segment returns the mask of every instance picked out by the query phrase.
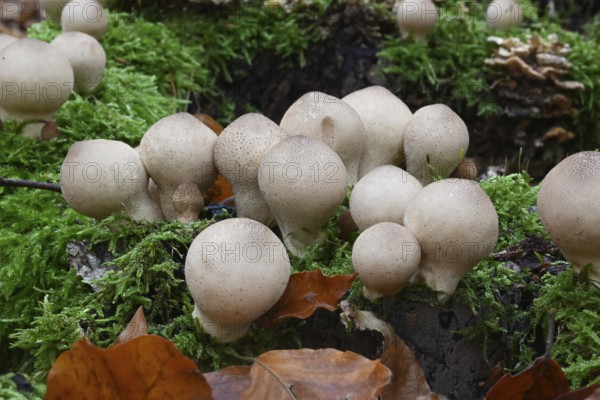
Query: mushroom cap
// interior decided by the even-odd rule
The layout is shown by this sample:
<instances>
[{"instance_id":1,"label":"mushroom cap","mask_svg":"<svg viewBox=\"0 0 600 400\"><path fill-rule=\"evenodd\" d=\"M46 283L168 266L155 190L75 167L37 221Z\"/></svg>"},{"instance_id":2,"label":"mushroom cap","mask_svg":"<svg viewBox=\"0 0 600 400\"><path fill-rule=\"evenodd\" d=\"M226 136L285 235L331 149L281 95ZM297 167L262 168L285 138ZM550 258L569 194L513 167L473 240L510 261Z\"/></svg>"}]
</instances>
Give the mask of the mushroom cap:
<instances>
[{"instance_id":1,"label":"mushroom cap","mask_svg":"<svg viewBox=\"0 0 600 400\"><path fill-rule=\"evenodd\" d=\"M13 43L19 39L15 37L4 33L0 33L0 50L12 43Z\"/></svg>"},{"instance_id":2,"label":"mushroom cap","mask_svg":"<svg viewBox=\"0 0 600 400\"><path fill-rule=\"evenodd\" d=\"M97 139L76 142L72 144L61 167L60 183L63 196L68 204L79 213L98 219L103 219L115 212L123 210L123 205L127 206L142 193L146 193L148 182L148 176L137 151L124 143L112 140Z\"/></svg>"},{"instance_id":3,"label":"mushroom cap","mask_svg":"<svg viewBox=\"0 0 600 400\"><path fill-rule=\"evenodd\" d=\"M341 99L357 111L365 127L366 141L361 155L358 178L359 179L375 168L381 165L399 164L404 161L404 137L405 129L411 117L412 113L406 104L386 88L379 86L371 86L349 94Z\"/></svg>"},{"instance_id":4,"label":"mushroom cap","mask_svg":"<svg viewBox=\"0 0 600 400\"><path fill-rule=\"evenodd\" d=\"M564 159L549 172L541 183L537 201L537 206L540 219L545 229L554 243L558 246L567 259L578 270L588 264L593 264L588 276L600 286L600 153L592 151L584 151L572 155Z\"/></svg>"},{"instance_id":5,"label":"mushroom cap","mask_svg":"<svg viewBox=\"0 0 600 400\"><path fill-rule=\"evenodd\" d=\"M414 196L424 188L418 180L399 167L391 165L383 165L372 170L359 180L351 192L349 205L352 217L361 231L380 222L392 222L402 225L404 221L404 213Z\"/></svg>"},{"instance_id":6,"label":"mushroom cap","mask_svg":"<svg viewBox=\"0 0 600 400\"><path fill-rule=\"evenodd\" d=\"M56 37L50 44L58 49L69 61L73 69L75 82L74 85L75 90L82 93L87 93L92 91L97 87L101 80L105 69L106 61L106 54L101 44L93 37L87 34L80 32L65 32Z\"/></svg>"},{"instance_id":7,"label":"mushroom cap","mask_svg":"<svg viewBox=\"0 0 600 400\"><path fill-rule=\"evenodd\" d=\"M271 147L287 137L286 133L275 123L262 115L255 113L249 113L239 117L226 127L217 139L214 149L214 155L215 163L220 172L232 186L235 197L237 215L241 217L250 218L267 225L271 224L274 218L260 191L258 183L258 172L261 159Z\"/></svg>"},{"instance_id":8,"label":"mushroom cap","mask_svg":"<svg viewBox=\"0 0 600 400\"><path fill-rule=\"evenodd\" d=\"M486 20L488 27L498 29L505 29L522 24L523 19L523 15L520 5L514 0L495 0L491 2L486 10Z\"/></svg>"},{"instance_id":9,"label":"mushroom cap","mask_svg":"<svg viewBox=\"0 0 600 400\"><path fill-rule=\"evenodd\" d=\"M74 77L72 68L68 60L55 48L49 44L39 40L23 38L16 41L0 50L0 80L3 84L3 94L0 98L0 105L12 116L19 119L50 119L68 98L73 88Z\"/></svg>"},{"instance_id":10,"label":"mushroom cap","mask_svg":"<svg viewBox=\"0 0 600 400\"><path fill-rule=\"evenodd\" d=\"M425 185L433 181L434 174L430 167L434 168L443 177L448 177L460 163L461 157L466 153L469 143L469 135L467 127L461 118L447 106L442 104L435 104L423 107L415 112L406 127L404 147L407 171Z\"/></svg>"},{"instance_id":11,"label":"mushroom cap","mask_svg":"<svg viewBox=\"0 0 600 400\"><path fill-rule=\"evenodd\" d=\"M366 140L365 128L359 115L350 105L339 99L321 92L309 92L302 96L288 108L280 123L281 128L290 136L301 135L324 142L337 153L343 161L348 173L348 183L352 185L358 180L358 172L361 156Z\"/></svg>"},{"instance_id":12,"label":"mushroom cap","mask_svg":"<svg viewBox=\"0 0 600 400\"><path fill-rule=\"evenodd\" d=\"M421 257L421 250L418 240L412 232L401 225L390 222L381 222L370 227L360 234L353 245L352 254L352 264L365 288L363 292L368 299L374 300L382 296L395 294L401 290L418 268Z\"/></svg>"},{"instance_id":13,"label":"mushroom cap","mask_svg":"<svg viewBox=\"0 0 600 400\"><path fill-rule=\"evenodd\" d=\"M413 35L416 40L424 40L428 32L432 30L438 19L438 12L434 3L430 0L403 0L397 5L396 12L397 23L403 38Z\"/></svg>"},{"instance_id":14,"label":"mushroom cap","mask_svg":"<svg viewBox=\"0 0 600 400\"><path fill-rule=\"evenodd\" d=\"M203 230L193 241L189 249L185 263L185 279L199 312L215 325L204 324L204 329L217 338L227 337L227 331L238 330L241 335L232 335L234 339L243 335L248 325L272 307L282 295L288 283L291 267L283 244L269 228L259 222L244 218L231 218L216 223Z\"/></svg>"},{"instance_id":15,"label":"mushroom cap","mask_svg":"<svg viewBox=\"0 0 600 400\"><path fill-rule=\"evenodd\" d=\"M427 185L413 198L404 215L404 224L417 238L421 246L422 254L420 265L414 280L423 282L436 291L445 292L439 299L444 300L454 292L461 278L478 262L489 255L496 244L498 236L498 219L496 211L490 199L475 181L461 179L444 179Z\"/></svg>"},{"instance_id":16,"label":"mushroom cap","mask_svg":"<svg viewBox=\"0 0 600 400\"><path fill-rule=\"evenodd\" d=\"M107 18L107 14L101 3L96 0L74 0L67 3L62 10L60 19L63 32L69 32L74 31L86 33L97 39L101 38L106 31L108 22Z\"/></svg>"}]
</instances>

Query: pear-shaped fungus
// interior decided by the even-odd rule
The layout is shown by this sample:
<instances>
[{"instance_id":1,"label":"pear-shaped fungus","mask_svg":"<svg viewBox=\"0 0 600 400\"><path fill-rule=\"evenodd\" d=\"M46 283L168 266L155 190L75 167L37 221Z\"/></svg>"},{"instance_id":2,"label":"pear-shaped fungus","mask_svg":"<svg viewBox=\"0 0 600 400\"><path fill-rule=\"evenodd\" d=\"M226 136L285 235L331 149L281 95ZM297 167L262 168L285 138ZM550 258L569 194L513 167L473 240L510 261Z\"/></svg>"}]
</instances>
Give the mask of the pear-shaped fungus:
<instances>
[{"instance_id":1,"label":"pear-shaped fungus","mask_svg":"<svg viewBox=\"0 0 600 400\"><path fill-rule=\"evenodd\" d=\"M352 254L352 265L363 285L363 296L372 301L381 297L398 293L410 279L417 270L421 257L421 249L417 239L411 231L401 225L389 222L381 222L370 227L360 234L353 245Z\"/></svg>"},{"instance_id":2,"label":"pear-shaped fungus","mask_svg":"<svg viewBox=\"0 0 600 400\"><path fill-rule=\"evenodd\" d=\"M71 146L61 167L60 183L63 196L68 204L79 213L98 219L106 218L111 214L125 209L133 220L162 221L163 217L159 207L150 199L147 192L148 176L137 151L126 144L118 141L97 139L76 142Z\"/></svg>"},{"instance_id":3,"label":"pear-shaped fungus","mask_svg":"<svg viewBox=\"0 0 600 400\"><path fill-rule=\"evenodd\" d=\"M379 86L372 86L351 93L342 99L344 101L357 111L365 127L366 141L360 160L358 180L373 169L381 165L401 164L404 160L404 137L405 129L411 117L412 113L405 103L386 88Z\"/></svg>"},{"instance_id":4,"label":"pear-shaped fungus","mask_svg":"<svg viewBox=\"0 0 600 400\"><path fill-rule=\"evenodd\" d=\"M305 247L321 239L320 230L328 222L344 199L346 190L347 174L344 164L339 156L323 142L303 136L291 136L281 141L270 149L261 160L258 182L263 196L275 217L286 246L294 255L301 257Z\"/></svg>"},{"instance_id":5,"label":"pear-shaped fungus","mask_svg":"<svg viewBox=\"0 0 600 400\"><path fill-rule=\"evenodd\" d=\"M287 137L286 133L275 123L262 115L254 113L249 113L239 117L224 129L219 136L215 145L214 153L215 163L219 171L232 186L235 197L236 211L238 216L253 219L266 225L272 225L275 221L274 217L263 197L258 184L258 172L261 159L271 147Z\"/></svg>"},{"instance_id":6,"label":"pear-shaped fungus","mask_svg":"<svg viewBox=\"0 0 600 400\"><path fill-rule=\"evenodd\" d=\"M185 279L195 303L195 309L193 315L199 319L204 330L217 340L223 342L231 342L243 336L247 331L251 323L271 308L283 294L289 279L291 268L288 256L282 243L268 227L254 220L243 218L234 218L224 220L208 227L195 238L190 247L185 262Z\"/></svg>"},{"instance_id":7,"label":"pear-shaped fungus","mask_svg":"<svg viewBox=\"0 0 600 400\"><path fill-rule=\"evenodd\" d=\"M541 183L537 201L537 206L540 219L545 229L554 243L558 246L565 257L577 271L590 264L588 275L591 284L600 288L600 153L591 151L584 151L572 155L566 158L554 167L546 176Z\"/></svg>"},{"instance_id":8,"label":"pear-shaped fungus","mask_svg":"<svg viewBox=\"0 0 600 400\"><path fill-rule=\"evenodd\" d=\"M507 29L521 24L523 19L523 13L517 1L513 0L494 0L489 5L486 11L486 20L488 27L495 29Z\"/></svg>"},{"instance_id":9,"label":"pear-shaped fungus","mask_svg":"<svg viewBox=\"0 0 600 400\"><path fill-rule=\"evenodd\" d=\"M80 93L87 93L91 92L97 87L101 80L105 69L106 61L106 54L101 44L93 37L87 34L79 32L65 32L56 37L50 44L56 48L68 59L72 67L74 75L74 89Z\"/></svg>"},{"instance_id":10,"label":"pear-shaped fungus","mask_svg":"<svg viewBox=\"0 0 600 400\"><path fill-rule=\"evenodd\" d=\"M346 167L349 185L354 185L357 181L361 155L366 141L365 128L358 113L344 101L321 92L309 92L302 96L290 106L282 118L280 126L289 136L301 135L323 141L337 153L343 161Z\"/></svg>"},{"instance_id":11,"label":"pear-shaped fungus","mask_svg":"<svg viewBox=\"0 0 600 400\"><path fill-rule=\"evenodd\" d=\"M391 165L384 165L374 169L359 180L352 190L349 204L352 217L361 231L380 222L392 222L402 225L404 221L404 214L413 197L424 188L418 180L399 167Z\"/></svg>"},{"instance_id":12,"label":"pear-shaped fungus","mask_svg":"<svg viewBox=\"0 0 600 400\"><path fill-rule=\"evenodd\" d=\"M412 200L404 215L404 224L417 238L421 246L421 263L412 281L423 283L439 293L438 298L443 302L453 294L461 278L474 267L476 263L489 255L497 242L498 234L498 217L491 200L475 181L461 179L444 179L427 185Z\"/></svg>"},{"instance_id":13,"label":"pear-shaped fungus","mask_svg":"<svg viewBox=\"0 0 600 400\"><path fill-rule=\"evenodd\" d=\"M70 32L75 31L85 33L99 40L106 32L108 21L107 14L101 3L96 0L74 0L67 3L62 10L61 18L60 20L63 32Z\"/></svg>"},{"instance_id":14,"label":"pear-shaped fungus","mask_svg":"<svg viewBox=\"0 0 600 400\"><path fill-rule=\"evenodd\" d=\"M173 193L181 183L190 182L196 184L201 192L206 191L216 178L216 171L213 160L213 153L217 135L210 129L189 113L177 113L163 118L150 127L143 137L140 144L140 152L141 158L150 176L160 190L160 201L162 212L168 221L177 219L177 212L173 205Z\"/></svg>"},{"instance_id":15,"label":"pear-shaped fungus","mask_svg":"<svg viewBox=\"0 0 600 400\"><path fill-rule=\"evenodd\" d=\"M25 129L23 134L30 137L40 139L42 126L49 121L68 98L73 88L73 71L69 62L58 50L47 43L34 39L18 39L0 50L0 82L2 82L2 96L0 96L0 105L13 119L30 122Z\"/></svg>"},{"instance_id":16,"label":"pear-shaped fungus","mask_svg":"<svg viewBox=\"0 0 600 400\"><path fill-rule=\"evenodd\" d=\"M461 118L447 106L442 104L435 104L423 107L415 112L406 127L404 148L407 172L414 176L424 185L431 183L437 174L444 178L448 178L458 165L469 147L469 135L467 127Z\"/></svg>"},{"instance_id":17,"label":"pear-shaped fungus","mask_svg":"<svg viewBox=\"0 0 600 400\"><path fill-rule=\"evenodd\" d=\"M427 35L433 28L437 22L438 18L438 11L432 0L402 0L396 6L396 13L397 23L403 38L411 36L417 41L425 41Z\"/></svg>"}]
</instances>

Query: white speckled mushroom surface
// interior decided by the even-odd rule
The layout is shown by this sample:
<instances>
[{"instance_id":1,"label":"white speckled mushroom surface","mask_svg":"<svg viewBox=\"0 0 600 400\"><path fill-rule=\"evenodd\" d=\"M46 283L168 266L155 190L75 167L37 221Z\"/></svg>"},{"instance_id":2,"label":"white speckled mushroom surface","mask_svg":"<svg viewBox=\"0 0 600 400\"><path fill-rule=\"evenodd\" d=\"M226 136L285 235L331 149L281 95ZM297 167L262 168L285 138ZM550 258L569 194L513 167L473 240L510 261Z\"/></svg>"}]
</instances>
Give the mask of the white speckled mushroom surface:
<instances>
[{"instance_id":1,"label":"white speckled mushroom surface","mask_svg":"<svg viewBox=\"0 0 600 400\"><path fill-rule=\"evenodd\" d=\"M413 280L424 283L434 290L442 292L439 296L440 300L445 301L453 294L460 280L478 262L492 252L498 237L498 218L495 208L487 195L476 182L462 179L444 179L430 184L414 197L404 215L404 224L417 238L421 246L422 253L421 262Z\"/></svg>"},{"instance_id":2,"label":"white speckled mushroom surface","mask_svg":"<svg viewBox=\"0 0 600 400\"><path fill-rule=\"evenodd\" d=\"M218 138L214 150L215 163L220 172L232 186L235 197L236 210L238 217L250 218L267 225L273 225L275 221L274 217L260 190L258 183L258 172L261 159L268 150L283 139L287 138L287 134L275 123L266 117L255 113L250 113L241 116L225 128Z\"/></svg>"},{"instance_id":3,"label":"white speckled mushroom surface","mask_svg":"<svg viewBox=\"0 0 600 400\"><path fill-rule=\"evenodd\" d=\"M90 35L97 39L101 38L107 30L108 20L108 16L102 5L96 0L73 0L64 5L60 19L62 30L64 32L69 32L73 31L82 32Z\"/></svg>"},{"instance_id":4,"label":"white speckled mushroom surface","mask_svg":"<svg viewBox=\"0 0 600 400\"><path fill-rule=\"evenodd\" d=\"M344 101L321 92L309 92L302 96L290 106L284 115L280 123L281 128L290 136L301 135L324 142L338 154L346 166L349 186L357 183L360 160L366 141L365 127L358 113Z\"/></svg>"},{"instance_id":5,"label":"white speckled mushroom surface","mask_svg":"<svg viewBox=\"0 0 600 400\"><path fill-rule=\"evenodd\" d=\"M194 240L189 249L185 263L185 276L187 284L196 305L195 316L199 317L205 331L221 341L228 342L243 336L252 322L272 307L282 295L288 283L291 267L285 248L277 236L266 226L250 219L242 218L233 218L218 222L202 231Z\"/></svg>"},{"instance_id":6,"label":"white speckled mushroom surface","mask_svg":"<svg viewBox=\"0 0 600 400\"><path fill-rule=\"evenodd\" d=\"M588 264L592 265L589 271L588 275L593 284L600 287L600 153L591 151L584 151L572 155L566 158L558 164L549 172L541 183L537 201L538 212L542 223L552 240L560 249L566 258L579 271Z\"/></svg>"}]
</instances>

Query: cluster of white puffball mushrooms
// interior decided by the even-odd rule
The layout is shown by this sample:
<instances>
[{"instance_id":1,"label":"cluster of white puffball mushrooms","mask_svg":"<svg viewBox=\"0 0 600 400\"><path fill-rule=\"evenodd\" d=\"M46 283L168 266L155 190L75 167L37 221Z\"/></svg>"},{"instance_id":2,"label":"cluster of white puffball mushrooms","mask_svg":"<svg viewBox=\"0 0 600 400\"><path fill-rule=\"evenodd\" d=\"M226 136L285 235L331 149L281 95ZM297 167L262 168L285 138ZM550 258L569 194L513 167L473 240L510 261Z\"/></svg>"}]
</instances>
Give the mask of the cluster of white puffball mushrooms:
<instances>
[{"instance_id":1,"label":"cluster of white puffball mushrooms","mask_svg":"<svg viewBox=\"0 0 600 400\"><path fill-rule=\"evenodd\" d=\"M62 33L49 44L40 40L24 38L20 39L0 33L0 84L2 88L0 99L0 120L13 119L26 124L22 134L37 139L49 139L56 136L56 130L46 129L58 110L66 101L73 90L82 94L92 92L101 81L106 62L105 52L98 40L106 31L107 23L106 15L101 4L95 0L78 0L70 1L47 0L40 2L48 17L61 22Z\"/></svg>"}]
</instances>

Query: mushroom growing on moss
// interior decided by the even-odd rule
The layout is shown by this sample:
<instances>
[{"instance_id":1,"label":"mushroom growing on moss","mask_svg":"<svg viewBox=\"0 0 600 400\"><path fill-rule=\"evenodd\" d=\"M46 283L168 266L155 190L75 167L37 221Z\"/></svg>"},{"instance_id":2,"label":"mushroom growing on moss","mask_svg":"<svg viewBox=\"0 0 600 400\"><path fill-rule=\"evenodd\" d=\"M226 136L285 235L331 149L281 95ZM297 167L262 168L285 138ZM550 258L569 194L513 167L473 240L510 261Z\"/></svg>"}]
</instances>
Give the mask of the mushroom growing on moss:
<instances>
[{"instance_id":1,"label":"mushroom growing on moss","mask_svg":"<svg viewBox=\"0 0 600 400\"><path fill-rule=\"evenodd\" d=\"M495 208L487 195L475 181L461 179L445 179L428 184L413 198L404 215L404 226L414 234L420 243L422 253L420 265L412 280L418 283L424 283L438 293L438 298L442 301L447 300L454 292L462 277L474 267L476 263L489 255L493 250L498 238L498 218Z\"/></svg>"},{"instance_id":2,"label":"mushroom growing on moss","mask_svg":"<svg viewBox=\"0 0 600 400\"><path fill-rule=\"evenodd\" d=\"M488 27L495 29L507 29L511 27L521 25L523 18L523 13L518 3L514 0L494 0L489 5L486 11L486 20Z\"/></svg>"},{"instance_id":3,"label":"mushroom growing on moss","mask_svg":"<svg viewBox=\"0 0 600 400\"><path fill-rule=\"evenodd\" d=\"M564 159L549 172L541 183L537 201L538 212L541 222L552 240L559 248L565 257L579 273L587 264L591 266L588 272L589 282L600 289L600 153L591 151L584 151L572 155Z\"/></svg>"},{"instance_id":4,"label":"mushroom growing on moss","mask_svg":"<svg viewBox=\"0 0 600 400\"><path fill-rule=\"evenodd\" d=\"M469 135L467 127L461 118L447 106L442 104L435 104L423 107L415 112L411 118L406 128L404 149L406 161L406 170L424 185L431 183L437 174L446 179L455 169L468 149L469 141Z\"/></svg>"},{"instance_id":5,"label":"mushroom growing on moss","mask_svg":"<svg viewBox=\"0 0 600 400\"><path fill-rule=\"evenodd\" d=\"M411 36L418 41L425 41L427 35L433 28L437 22L438 18L438 12L434 3L430 0L402 0L396 6L396 13L397 23L403 38Z\"/></svg>"},{"instance_id":6,"label":"mushroom growing on moss","mask_svg":"<svg viewBox=\"0 0 600 400\"><path fill-rule=\"evenodd\" d=\"M256 221L244 218L232 218L214 224L202 231L192 242L185 261L185 280L194 300L195 308L193 315L199 319L204 330L220 342L231 342L243 336L247 331L251 323L271 308L283 294L289 279L291 268L284 246L276 235L266 226Z\"/></svg>"},{"instance_id":7,"label":"mushroom growing on moss","mask_svg":"<svg viewBox=\"0 0 600 400\"><path fill-rule=\"evenodd\" d=\"M96 0L74 0L67 3L63 8L60 20L63 32L71 32L73 31L82 32L99 39L103 36L107 29L108 20L106 12L101 3Z\"/></svg>"}]
</instances>

